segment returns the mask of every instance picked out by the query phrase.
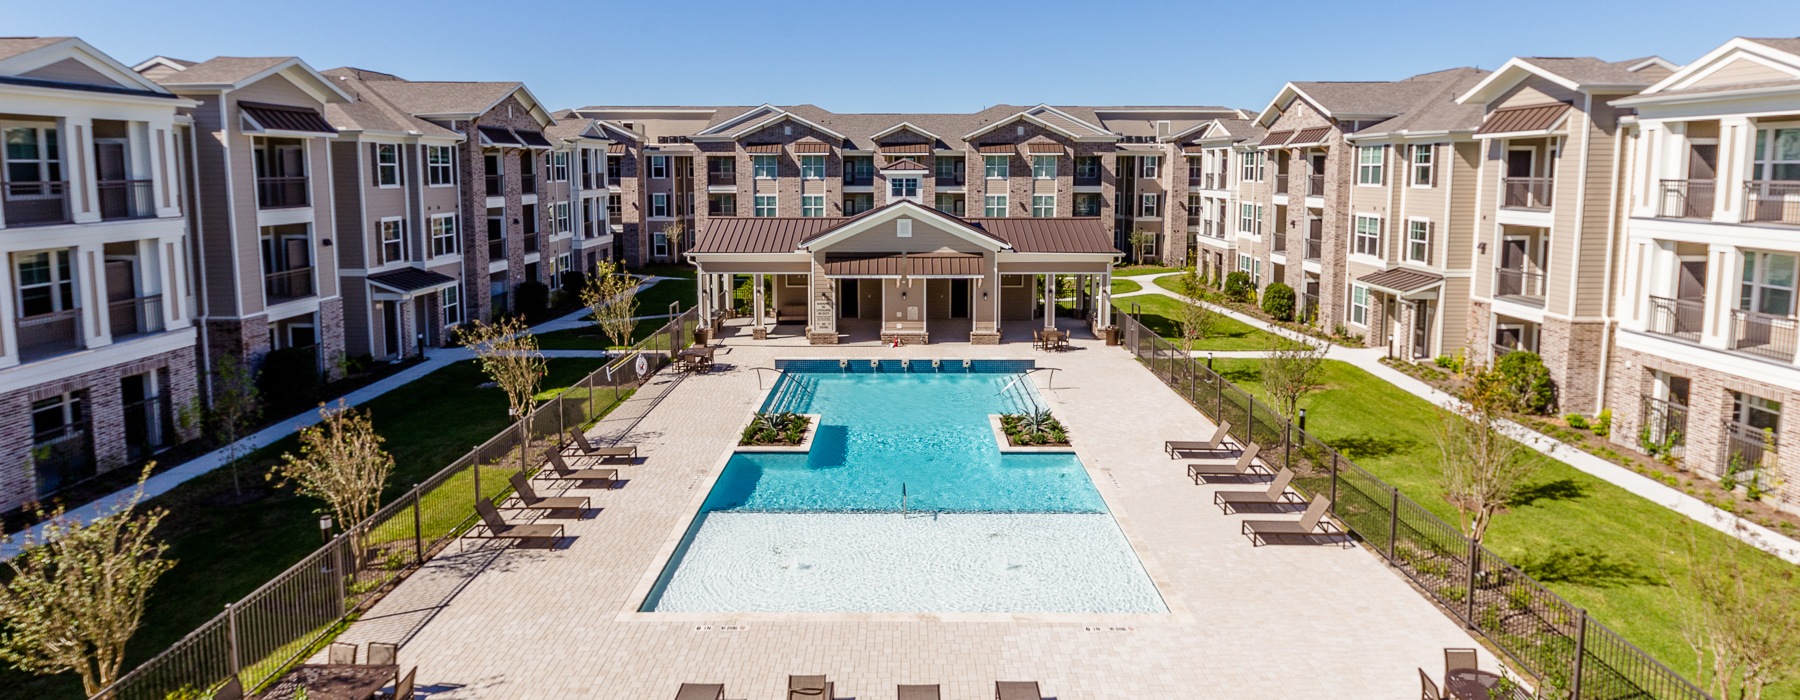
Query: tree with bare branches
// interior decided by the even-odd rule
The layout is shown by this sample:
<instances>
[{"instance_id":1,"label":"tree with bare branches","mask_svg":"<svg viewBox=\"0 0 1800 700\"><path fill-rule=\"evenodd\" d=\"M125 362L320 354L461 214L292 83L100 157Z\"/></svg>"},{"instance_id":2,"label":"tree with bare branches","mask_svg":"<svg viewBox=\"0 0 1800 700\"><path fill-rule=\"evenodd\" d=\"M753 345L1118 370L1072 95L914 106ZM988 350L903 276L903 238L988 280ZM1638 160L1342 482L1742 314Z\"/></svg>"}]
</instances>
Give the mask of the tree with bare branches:
<instances>
[{"instance_id":1,"label":"tree with bare branches","mask_svg":"<svg viewBox=\"0 0 1800 700\"><path fill-rule=\"evenodd\" d=\"M394 466L394 459L381 447L383 440L375 431L369 413L350 407L340 398L336 407L320 405L321 422L299 430L300 450L298 454L284 452L281 462L267 476L283 485L292 484L298 493L324 501L341 527L348 529L369 517L379 505L380 495Z\"/></svg>"},{"instance_id":2,"label":"tree with bare branches","mask_svg":"<svg viewBox=\"0 0 1800 700\"><path fill-rule=\"evenodd\" d=\"M636 315L638 304L636 293L641 279L625 270L623 265L612 261L599 261L590 276L587 285L579 292L584 305L588 308L601 332L613 346L629 346L637 323L633 319Z\"/></svg>"},{"instance_id":3,"label":"tree with bare branches","mask_svg":"<svg viewBox=\"0 0 1800 700\"><path fill-rule=\"evenodd\" d=\"M75 673L80 677L87 695L95 695L118 678L127 643L139 626L147 597L158 579L175 564L163 558L168 546L152 534L166 512L158 507L135 513L151 468L147 465L132 496L90 523L84 523L60 509L39 515L47 518L40 533L22 540L22 552L7 562L11 578L0 589L0 658L25 671L40 674Z\"/></svg>"},{"instance_id":4,"label":"tree with bare branches","mask_svg":"<svg viewBox=\"0 0 1800 700\"><path fill-rule=\"evenodd\" d=\"M238 441L251 431L262 414L262 402L257 382L257 372L236 355L226 354L214 363L212 382L212 403L210 421L214 440L221 445L225 453L225 462L230 465L233 481L234 493L242 493L237 464L242 455Z\"/></svg>"},{"instance_id":5,"label":"tree with bare branches","mask_svg":"<svg viewBox=\"0 0 1800 700\"><path fill-rule=\"evenodd\" d=\"M523 321L515 318L504 318L490 324L478 321L461 327L458 332L459 339L474 352L483 372L499 386L508 397L510 413L517 419L526 416L535 405L540 383L548 372L547 363L540 351L537 340Z\"/></svg>"},{"instance_id":6,"label":"tree with bare branches","mask_svg":"<svg viewBox=\"0 0 1800 700\"><path fill-rule=\"evenodd\" d=\"M1526 458L1524 445L1503 433L1501 429L1508 417L1516 413L1521 403L1504 375L1477 366L1468 372L1471 381L1460 393L1458 406L1442 412L1435 428L1443 472L1442 481L1448 502L1459 511L1463 528L1471 539L1480 542L1495 516L1516 494L1536 468L1536 463Z\"/></svg>"},{"instance_id":7,"label":"tree with bare branches","mask_svg":"<svg viewBox=\"0 0 1800 700\"><path fill-rule=\"evenodd\" d=\"M1700 685L1719 698L1762 699L1766 686L1800 676L1800 579L1794 568L1778 562L1771 566L1757 566L1754 561L1766 555L1734 539L1704 546L1692 530L1687 533L1684 571L1667 577L1681 604L1677 615L1683 636L1694 652Z\"/></svg>"},{"instance_id":8,"label":"tree with bare branches","mask_svg":"<svg viewBox=\"0 0 1800 700\"><path fill-rule=\"evenodd\" d=\"M1206 288L1203 280L1194 267L1190 266L1183 271L1178 278L1180 293L1190 301L1180 305L1176 320L1185 347L1191 348L1194 341L1210 337L1220 317L1217 311L1202 301Z\"/></svg>"},{"instance_id":9,"label":"tree with bare branches","mask_svg":"<svg viewBox=\"0 0 1800 700\"><path fill-rule=\"evenodd\" d=\"M1291 421L1296 420L1300 401L1305 397L1322 389L1318 376L1324 365L1330 345L1292 342L1278 336L1272 336L1267 350L1259 360L1259 378L1262 386L1283 416Z\"/></svg>"}]
</instances>

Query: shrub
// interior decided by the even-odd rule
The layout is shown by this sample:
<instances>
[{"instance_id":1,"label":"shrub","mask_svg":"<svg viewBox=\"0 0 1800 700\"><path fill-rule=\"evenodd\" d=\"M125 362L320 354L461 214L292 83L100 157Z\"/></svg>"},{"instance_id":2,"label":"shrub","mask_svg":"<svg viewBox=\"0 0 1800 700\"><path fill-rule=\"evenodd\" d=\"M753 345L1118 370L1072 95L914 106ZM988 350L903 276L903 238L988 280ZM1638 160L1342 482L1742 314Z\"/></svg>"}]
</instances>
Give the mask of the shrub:
<instances>
[{"instance_id":1,"label":"shrub","mask_svg":"<svg viewBox=\"0 0 1800 700\"><path fill-rule=\"evenodd\" d=\"M1592 430L1595 435L1604 437L1609 435L1612 418L1612 412L1610 408L1604 408L1598 414L1592 426Z\"/></svg>"},{"instance_id":2,"label":"shrub","mask_svg":"<svg viewBox=\"0 0 1800 700\"><path fill-rule=\"evenodd\" d=\"M271 351L265 356L259 377L261 395L270 406L280 408L297 408L310 405L316 398L320 383L320 375L316 346L283 348Z\"/></svg>"},{"instance_id":3,"label":"shrub","mask_svg":"<svg viewBox=\"0 0 1800 700\"><path fill-rule=\"evenodd\" d=\"M1224 292L1227 298L1235 302L1244 302L1250 300L1255 291L1249 273L1242 271L1235 271L1228 274L1225 279Z\"/></svg>"},{"instance_id":4,"label":"shrub","mask_svg":"<svg viewBox=\"0 0 1800 700\"><path fill-rule=\"evenodd\" d=\"M572 270L565 270L561 275L560 284L560 289L569 294L573 294L587 287L586 275L582 271L570 269Z\"/></svg>"},{"instance_id":5,"label":"shrub","mask_svg":"<svg viewBox=\"0 0 1800 700\"><path fill-rule=\"evenodd\" d=\"M1433 359L1436 365L1453 373L1461 374L1466 364L1466 357L1463 350L1459 349L1455 355L1441 355Z\"/></svg>"},{"instance_id":6,"label":"shrub","mask_svg":"<svg viewBox=\"0 0 1800 700\"><path fill-rule=\"evenodd\" d=\"M1269 285L1265 288L1261 304L1262 309L1272 317L1280 321L1288 321L1292 320L1296 304L1296 298L1293 288L1283 283L1276 282Z\"/></svg>"},{"instance_id":7,"label":"shrub","mask_svg":"<svg viewBox=\"0 0 1800 700\"><path fill-rule=\"evenodd\" d=\"M804 415L784 412L782 413L758 413L744 430L740 440L740 445L798 445L803 441L811 419Z\"/></svg>"},{"instance_id":8,"label":"shrub","mask_svg":"<svg viewBox=\"0 0 1800 700\"><path fill-rule=\"evenodd\" d=\"M547 311L549 298L549 289L547 285L534 280L522 283L516 288L514 298L514 312L524 317L528 323L536 323L542 320Z\"/></svg>"},{"instance_id":9,"label":"shrub","mask_svg":"<svg viewBox=\"0 0 1800 700\"><path fill-rule=\"evenodd\" d=\"M1501 357L1495 366L1495 370L1503 376L1519 402L1521 411L1532 414L1543 415L1548 414L1555 404L1555 387L1548 370L1544 365L1540 356L1535 353L1516 350Z\"/></svg>"},{"instance_id":10,"label":"shrub","mask_svg":"<svg viewBox=\"0 0 1800 700\"><path fill-rule=\"evenodd\" d=\"M1575 413L1571 413L1564 416L1565 422L1572 428L1579 430L1583 430L1588 429L1589 425L1585 416Z\"/></svg>"}]
</instances>

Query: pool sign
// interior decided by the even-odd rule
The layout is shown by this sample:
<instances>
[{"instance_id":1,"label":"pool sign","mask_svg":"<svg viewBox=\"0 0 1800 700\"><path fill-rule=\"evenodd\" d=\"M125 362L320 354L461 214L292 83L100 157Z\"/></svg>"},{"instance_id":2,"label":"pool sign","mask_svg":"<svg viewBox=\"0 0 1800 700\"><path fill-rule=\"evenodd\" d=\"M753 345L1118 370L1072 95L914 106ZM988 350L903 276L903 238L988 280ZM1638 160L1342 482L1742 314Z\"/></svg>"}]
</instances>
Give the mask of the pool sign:
<instances>
[{"instance_id":1,"label":"pool sign","mask_svg":"<svg viewBox=\"0 0 1800 700\"><path fill-rule=\"evenodd\" d=\"M634 368L636 374L640 377L644 376L647 372L647 363L644 357L640 354L636 360Z\"/></svg>"}]
</instances>

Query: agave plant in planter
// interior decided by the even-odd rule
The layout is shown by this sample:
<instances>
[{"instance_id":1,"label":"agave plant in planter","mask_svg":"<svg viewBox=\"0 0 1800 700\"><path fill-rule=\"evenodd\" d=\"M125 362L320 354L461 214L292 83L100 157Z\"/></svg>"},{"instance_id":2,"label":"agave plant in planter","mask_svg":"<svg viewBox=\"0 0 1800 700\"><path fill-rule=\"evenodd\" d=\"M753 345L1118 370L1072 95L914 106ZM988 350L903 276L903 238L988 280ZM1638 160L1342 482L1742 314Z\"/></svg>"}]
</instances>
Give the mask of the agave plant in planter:
<instances>
[{"instance_id":1,"label":"agave plant in planter","mask_svg":"<svg viewBox=\"0 0 1800 700\"><path fill-rule=\"evenodd\" d=\"M799 445L803 441L811 419L805 415L788 412L778 413L758 413L744 430L739 445L754 446L782 445L789 446Z\"/></svg>"},{"instance_id":2,"label":"agave plant in planter","mask_svg":"<svg viewBox=\"0 0 1800 700\"><path fill-rule=\"evenodd\" d=\"M1002 429L1007 435L1010 443L1015 446L1063 446L1069 444L1066 428L1047 410L1038 410L1030 412L1013 414L1003 414L1000 419Z\"/></svg>"}]
</instances>

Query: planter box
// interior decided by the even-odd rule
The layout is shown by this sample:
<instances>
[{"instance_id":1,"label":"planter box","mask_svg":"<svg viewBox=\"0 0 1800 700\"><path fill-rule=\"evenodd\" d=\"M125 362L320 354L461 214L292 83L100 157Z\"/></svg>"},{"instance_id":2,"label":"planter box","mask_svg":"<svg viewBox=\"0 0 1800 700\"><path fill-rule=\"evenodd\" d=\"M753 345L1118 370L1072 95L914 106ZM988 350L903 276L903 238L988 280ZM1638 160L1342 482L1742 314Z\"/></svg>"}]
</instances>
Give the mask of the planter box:
<instances>
[{"instance_id":1,"label":"planter box","mask_svg":"<svg viewBox=\"0 0 1800 700\"><path fill-rule=\"evenodd\" d=\"M820 414L801 414L810 420L802 440L799 445L762 445L758 446L738 445L734 447L734 451L739 452L762 453L804 453L809 452L822 417ZM737 433L741 441L743 429L748 427L755 420L756 414L752 413L749 419L744 422Z\"/></svg>"},{"instance_id":2,"label":"planter box","mask_svg":"<svg viewBox=\"0 0 1800 700\"><path fill-rule=\"evenodd\" d=\"M1071 445L1017 446L1012 445L1002 426L1000 414L989 414L988 418L999 451L1003 453L1065 453L1074 451Z\"/></svg>"}]
</instances>

